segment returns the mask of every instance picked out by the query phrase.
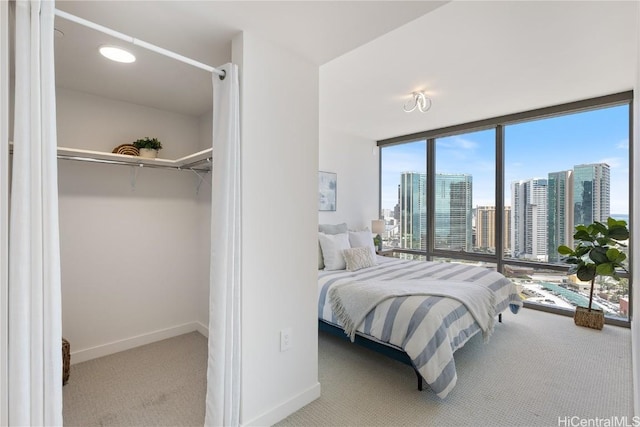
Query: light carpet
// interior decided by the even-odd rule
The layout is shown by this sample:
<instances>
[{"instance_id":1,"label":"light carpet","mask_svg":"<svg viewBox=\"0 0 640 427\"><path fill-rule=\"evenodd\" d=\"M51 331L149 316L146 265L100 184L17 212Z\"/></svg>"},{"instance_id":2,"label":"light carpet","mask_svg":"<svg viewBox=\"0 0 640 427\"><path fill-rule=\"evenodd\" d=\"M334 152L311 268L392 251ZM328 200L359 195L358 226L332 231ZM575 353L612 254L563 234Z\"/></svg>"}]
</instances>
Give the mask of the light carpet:
<instances>
[{"instance_id":1,"label":"light carpet","mask_svg":"<svg viewBox=\"0 0 640 427\"><path fill-rule=\"evenodd\" d=\"M321 397L279 423L279 426L569 426L597 424L578 424L581 420L613 418L630 423L609 425L632 425L632 403L631 337L629 329L606 325L602 331L575 326L571 318L523 308L517 316L505 311L489 342L484 345L481 333L474 336L465 346L454 353L458 377L457 385L443 401L427 389L418 392L412 368L325 333L320 335L319 379L322 387Z\"/></svg>"},{"instance_id":2,"label":"light carpet","mask_svg":"<svg viewBox=\"0 0 640 427\"><path fill-rule=\"evenodd\" d=\"M204 422L207 360L207 339L197 332L187 334L85 362L71 365L69 383L63 387L63 414L65 426L202 426Z\"/></svg>"},{"instance_id":3,"label":"light carpet","mask_svg":"<svg viewBox=\"0 0 640 427\"><path fill-rule=\"evenodd\" d=\"M632 424L631 330L607 325L600 331L575 326L570 318L523 308L517 316L506 312L487 345L478 334L454 354L459 378L457 384L445 400L440 399L427 389L417 392L415 374L409 367L351 343L323 333L319 337L319 378L322 388L321 397L279 423L278 426L567 426L586 420L611 420L610 425ZM65 425L187 426L204 424L207 339L195 332L185 335L72 366L69 383L63 388Z\"/></svg>"}]
</instances>

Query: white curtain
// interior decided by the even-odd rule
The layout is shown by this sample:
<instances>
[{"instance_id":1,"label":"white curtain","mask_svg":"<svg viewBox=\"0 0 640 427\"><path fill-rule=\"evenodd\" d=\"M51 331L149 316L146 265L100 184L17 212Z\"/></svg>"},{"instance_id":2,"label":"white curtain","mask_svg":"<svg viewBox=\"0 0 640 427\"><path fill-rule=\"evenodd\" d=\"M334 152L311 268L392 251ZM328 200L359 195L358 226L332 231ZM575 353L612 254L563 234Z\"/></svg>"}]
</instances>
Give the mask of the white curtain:
<instances>
[{"instance_id":1,"label":"white curtain","mask_svg":"<svg viewBox=\"0 0 640 427\"><path fill-rule=\"evenodd\" d=\"M8 425L40 425L53 426L62 424L62 380L60 266L58 223L54 58L54 1L18 0L16 4L15 29L15 93L14 144L9 224L8 331Z\"/></svg>"},{"instance_id":2,"label":"white curtain","mask_svg":"<svg viewBox=\"0 0 640 427\"><path fill-rule=\"evenodd\" d=\"M8 145L9 137L9 23L9 3L5 1L0 1L0 426L8 425L8 397L7 392L8 384L7 377L8 371L7 358L8 336L8 196L8 180L9 176L8 167L9 149Z\"/></svg>"},{"instance_id":3,"label":"white curtain","mask_svg":"<svg viewBox=\"0 0 640 427\"><path fill-rule=\"evenodd\" d=\"M211 239L209 330L209 347L205 426L238 426L240 417L241 355L240 351L241 311L241 173L239 115L239 90L237 65L227 64L220 68L226 72L225 79L213 74L213 153Z\"/></svg>"}]
</instances>

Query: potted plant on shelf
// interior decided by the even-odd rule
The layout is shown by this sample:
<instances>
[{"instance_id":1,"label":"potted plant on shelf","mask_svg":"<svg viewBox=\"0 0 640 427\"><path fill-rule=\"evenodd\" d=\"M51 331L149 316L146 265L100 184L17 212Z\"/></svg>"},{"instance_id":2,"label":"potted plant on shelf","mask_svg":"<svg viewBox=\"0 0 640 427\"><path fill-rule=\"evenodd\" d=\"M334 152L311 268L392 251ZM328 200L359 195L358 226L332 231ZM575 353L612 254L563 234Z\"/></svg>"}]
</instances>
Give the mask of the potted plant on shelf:
<instances>
[{"instance_id":1,"label":"potted plant on shelf","mask_svg":"<svg viewBox=\"0 0 640 427\"><path fill-rule=\"evenodd\" d=\"M134 141L133 144L136 148L138 148L140 153L140 157L151 158L156 158L158 154L158 150L162 149L162 144L157 138L153 138L145 137L145 138Z\"/></svg>"},{"instance_id":2,"label":"potted plant on shelf","mask_svg":"<svg viewBox=\"0 0 640 427\"><path fill-rule=\"evenodd\" d=\"M590 281L590 288L589 303L588 308L577 306L574 317L575 325L584 326L596 329L602 329L604 324L604 314L603 310L592 307L596 276L607 276L619 280L617 269L627 271L625 266L626 254L619 249L626 246L623 242L629 239L629 232L626 221L608 218L606 224L596 221L589 225L576 225L574 237L574 249L564 245L558 246L558 253L564 256L563 261L572 265L567 274L575 274L580 281Z\"/></svg>"}]
</instances>

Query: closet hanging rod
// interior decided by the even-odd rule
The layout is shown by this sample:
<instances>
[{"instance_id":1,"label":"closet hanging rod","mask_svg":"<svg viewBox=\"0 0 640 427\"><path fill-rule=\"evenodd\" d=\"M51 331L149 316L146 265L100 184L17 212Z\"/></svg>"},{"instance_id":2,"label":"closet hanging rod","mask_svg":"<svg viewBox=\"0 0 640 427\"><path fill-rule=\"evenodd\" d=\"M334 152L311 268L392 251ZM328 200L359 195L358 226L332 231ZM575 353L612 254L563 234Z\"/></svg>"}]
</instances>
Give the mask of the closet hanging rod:
<instances>
[{"instance_id":1,"label":"closet hanging rod","mask_svg":"<svg viewBox=\"0 0 640 427\"><path fill-rule=\"evenodd\" d=\"M163 55L182 62L210 72L219 75L223 80L226 75L226 72L176 53L160 47L135 38L116 31L95 23L60 10L55 8L55 15L67 20L71 21L122 40Z\"/></svg>"}]
</instances>

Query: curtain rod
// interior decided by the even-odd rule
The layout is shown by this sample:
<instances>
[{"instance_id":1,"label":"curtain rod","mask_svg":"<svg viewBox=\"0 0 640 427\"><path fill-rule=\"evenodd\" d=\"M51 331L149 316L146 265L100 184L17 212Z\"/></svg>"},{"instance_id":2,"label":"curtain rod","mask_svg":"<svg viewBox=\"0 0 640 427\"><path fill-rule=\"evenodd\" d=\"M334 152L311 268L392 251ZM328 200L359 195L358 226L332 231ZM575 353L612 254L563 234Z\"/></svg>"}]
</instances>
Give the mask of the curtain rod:
<instances>
[{"instance_id":1,"label":"curtain rod","mask_svg":"<svg viewBox=\"0 0 640 427\"><path fill-rule=\"evenodd\" d=\"M146 42L124 34L87 20L57 9L55 9L55 15L67 20L71 21L119 39L133 44L179 61L216 74L222 79L226 76L226 72L176 53Z\"/></svg>"}]
</instances>

